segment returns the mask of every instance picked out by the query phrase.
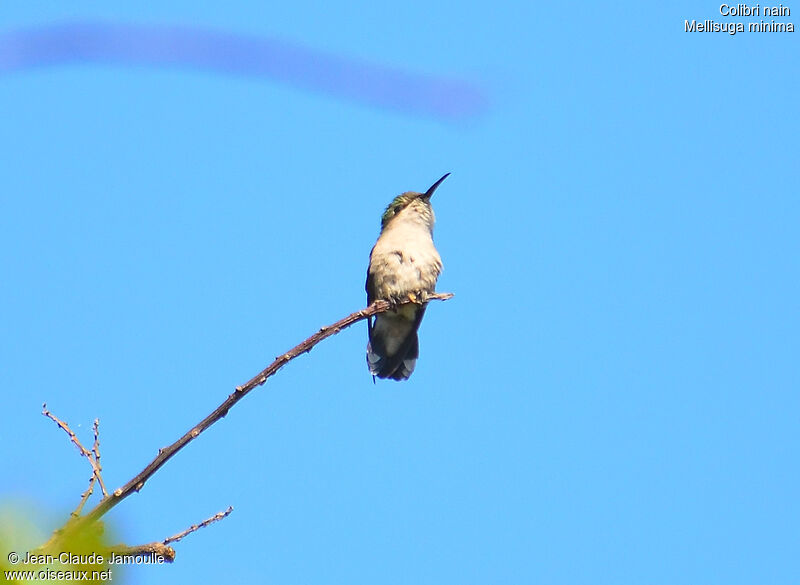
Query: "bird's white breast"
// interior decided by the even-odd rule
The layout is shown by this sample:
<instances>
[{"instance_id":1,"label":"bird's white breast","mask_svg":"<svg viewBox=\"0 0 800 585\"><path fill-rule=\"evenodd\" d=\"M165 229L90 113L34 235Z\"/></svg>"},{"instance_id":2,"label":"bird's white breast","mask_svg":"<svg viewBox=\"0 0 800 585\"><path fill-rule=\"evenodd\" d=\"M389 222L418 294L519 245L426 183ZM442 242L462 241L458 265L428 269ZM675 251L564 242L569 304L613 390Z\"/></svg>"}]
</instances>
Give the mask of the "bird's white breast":
<instances>
[{"instance_id":1,"label":"bird's white breast","mask_svg":"<svg viewBox=\"0 0 800 585\"><path fill-rule=\"evenodd\" d=\"M416 222L407 221L388 226L376 243L370 259L370 269L377 298L401 298L412 292L433 292L435 284L442 267L441 259L433 243L430 231L427 227Z\"/></svg>"}]
</instances>

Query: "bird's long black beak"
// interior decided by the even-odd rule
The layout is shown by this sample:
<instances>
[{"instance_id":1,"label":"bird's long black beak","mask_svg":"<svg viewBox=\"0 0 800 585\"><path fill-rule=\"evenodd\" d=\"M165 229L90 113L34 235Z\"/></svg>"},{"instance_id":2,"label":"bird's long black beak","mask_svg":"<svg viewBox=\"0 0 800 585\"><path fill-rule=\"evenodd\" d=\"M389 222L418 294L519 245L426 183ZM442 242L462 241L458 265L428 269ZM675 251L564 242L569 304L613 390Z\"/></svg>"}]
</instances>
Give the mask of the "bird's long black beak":
<instances>
[{"instance_id":1,"label":"bird's long black beak","mask_svg":"<svg viewBox=\"0 0 800 585\"><path fill-rule=\"evenodd\" d=\"M423 199L429 199L433 194L438 187L451 173L447 173L443 176L430 187L425 194L421 195Z\"/></svg>"}]
</instances>

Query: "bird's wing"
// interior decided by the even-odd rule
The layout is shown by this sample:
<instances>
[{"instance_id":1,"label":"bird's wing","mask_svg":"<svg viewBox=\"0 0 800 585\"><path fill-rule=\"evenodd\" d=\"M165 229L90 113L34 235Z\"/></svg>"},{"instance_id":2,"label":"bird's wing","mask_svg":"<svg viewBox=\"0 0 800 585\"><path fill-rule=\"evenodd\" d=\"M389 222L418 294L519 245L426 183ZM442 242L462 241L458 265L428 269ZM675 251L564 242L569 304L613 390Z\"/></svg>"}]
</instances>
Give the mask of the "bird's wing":
<instances>
[{"instance_id":1,"label":"bird's wing","mask_svg":"<svg viewBox=\"0 0 800 585\"><path fill-rule=\"evenodd\" d=\"M372 254L374 250L374 245L370 253L370 265L368 265L367 274L365 285L365 289L367 294L367 305L371 305L376 299L375 291L374 286L374 280L372 275L370 269ZM368 325L368 332L371 333L372 328L373 318L371 317L367 319Z\"/></svg>"},{"instance_id":2,"label":"bird's wing","mask_svg":"<svg viewBox=\"0 0 800 585\"><path fill-rule=\"evenodd\" d=\"M365 288L367 295L368 304L371 304L375 300L375 292L373 278L370 269L372 261L372 256L375 249L374 245L370 252Z\"/></svg>"}]
</instances>

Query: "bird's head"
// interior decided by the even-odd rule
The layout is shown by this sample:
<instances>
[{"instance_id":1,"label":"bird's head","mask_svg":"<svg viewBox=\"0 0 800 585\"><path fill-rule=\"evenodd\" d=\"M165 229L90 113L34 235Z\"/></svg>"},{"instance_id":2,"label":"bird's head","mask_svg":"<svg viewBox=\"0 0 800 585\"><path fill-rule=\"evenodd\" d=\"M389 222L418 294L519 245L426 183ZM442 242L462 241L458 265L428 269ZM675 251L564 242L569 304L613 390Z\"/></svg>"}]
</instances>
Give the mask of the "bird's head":
<instances>
[{"instance_id":1,"label":"bird's head","mask_svg":"<svg viewBox=\"0 0 800 585\"><path fill-rule=\"evenodd\" d=\"M391 224L398 221L406 222L422 223L432 230L434 222L434 214L430 201L431 197L440 184L451 174L447 173L437 181L424 193L409 191L396 196L386 209L382 217L381 230L385 229Z\"/></svg>"}]
</instances>

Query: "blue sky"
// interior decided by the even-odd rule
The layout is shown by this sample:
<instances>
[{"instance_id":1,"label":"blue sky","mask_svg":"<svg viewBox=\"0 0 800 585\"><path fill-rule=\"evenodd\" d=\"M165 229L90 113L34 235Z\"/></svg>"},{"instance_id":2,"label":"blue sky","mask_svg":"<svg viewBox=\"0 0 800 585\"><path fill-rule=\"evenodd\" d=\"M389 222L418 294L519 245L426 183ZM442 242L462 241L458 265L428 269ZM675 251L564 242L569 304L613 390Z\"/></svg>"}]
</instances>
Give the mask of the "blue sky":
<instances>
[{"instance_id":1,"label":"blue sky","mask_svg":"<svg viewBox=\"0 0 800 585\"><path fill-rule=\"evenodd\" d=\"M179 27L284 42L348 60L466 84L485 94L488 106L458 120L361 102L251 74L229 75L200 67L81 63L0 71L0 307L0 351L2 500L30 511L46 534L73 508L89 477L88 465L40 410L43 401L89 442L92 419L100 418L105 482L117 488L273 358L321 327L363 306L366 264L385 205L400 191L424 189L445 172L452 173L433 199L438 221L435 238L445 266L438 288L457 297L430 307L422 324L418 368L408 383L373 383L364 363L365 326L352 327L297 360L248 397L107 517L119 539L131 544L162 539L232 504L233 515L178 544L175 565L128 569L128 583L340 583L759 584L796 582L800 522L798 324L799 308L798 33L684 33L684 19L722 19L715 3L440 4L315 3L136 6L79 2L24 2L2 8L0 35L65 21Z\"/></svg>"}]
</instances>

